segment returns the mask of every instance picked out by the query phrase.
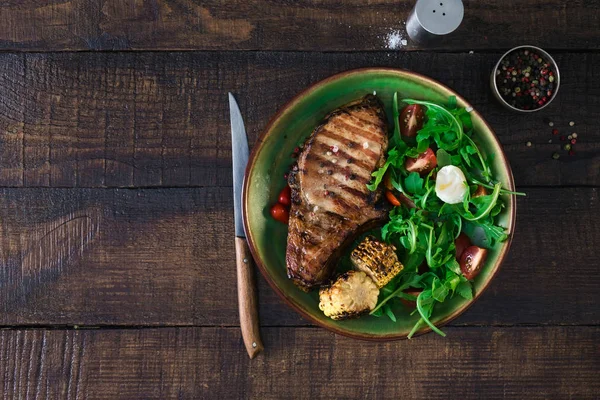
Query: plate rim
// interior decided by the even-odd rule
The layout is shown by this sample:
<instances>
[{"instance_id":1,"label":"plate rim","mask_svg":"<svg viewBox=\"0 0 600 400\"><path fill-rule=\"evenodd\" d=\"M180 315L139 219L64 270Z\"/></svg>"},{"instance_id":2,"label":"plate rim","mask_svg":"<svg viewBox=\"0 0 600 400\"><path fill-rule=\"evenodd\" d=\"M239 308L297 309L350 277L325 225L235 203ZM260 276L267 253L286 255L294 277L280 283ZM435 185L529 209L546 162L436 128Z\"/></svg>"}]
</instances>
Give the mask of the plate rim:
<instances>
[{"instance_id":1,"label":"plate rim","mask_svg":"<svg viewBox=\"0 0 600 400\"><path fill-rule=\"evenodd\" d=\"M407 334L373 334L358 332L353 332L325 324L316 318L287 296L271 277L259 256L252 235L247 213L249 177L265 140L271 133L272 126L300 100L314 91L327 84L350 75L369 73L389 73L404 77L411 76L450 92L466 105L472 108L472 112L478 116L491 134L491 138L500 150L501 160L507 172L509 190L515 191L514 176L504 150L495 132L482 115L463 97L454 90L438 81L425 75L404 69L387 67L366 67L340 72L313 83L297 94L284 104L270 119L253 146L245 172L242 190L243 223L246 235L246 239L255 263L269 285L285 303L297 312L305 319L318 326L343 336L366 341L391 341L407 339ZM510 202L509 231L508 240L498 256L498 260L489 278L477 292L471 300L436 323L436 327L442 327L457 318L470 308L485 291L496 276L505 260L511 246L516 226L516 196L513 194L509 196ZM426 325L416 332L412 337L423 335L432 331L430 327Z\"/></svg>"}]
</instances>

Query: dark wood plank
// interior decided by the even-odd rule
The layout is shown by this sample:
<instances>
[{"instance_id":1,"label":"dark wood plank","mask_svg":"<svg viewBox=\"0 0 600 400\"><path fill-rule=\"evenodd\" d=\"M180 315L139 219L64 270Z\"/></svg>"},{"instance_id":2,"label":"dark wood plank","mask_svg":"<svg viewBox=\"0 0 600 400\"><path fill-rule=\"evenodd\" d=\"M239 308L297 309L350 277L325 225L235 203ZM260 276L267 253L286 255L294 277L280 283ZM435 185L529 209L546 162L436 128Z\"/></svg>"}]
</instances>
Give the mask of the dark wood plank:
<instances>
[{"instance_id":1,"label":"dark wood plank","mask_svg":"<svg viewBox=\"0 0 600 400\"><path fill-rule=\"evenodd\" d=\"M87 1L83 0L48 2L40 0L21 1L11 0L0 5L0 50L176 50L296 50L329 51L413 50L423 48L409 41L405 31L405 22L415 1L405 0L383 0L368 3L358 0L321 2L313 1L232 1L206 0L199 2L188 0L161 0L150 2L123 0ZM553 49L599 49L600 3L596 0L563 2L558 0L543 1L494 0L484 2L464 0L465 15L462 25L446 42L432 47L448 50L500 49L530 43Z\"/></svg>"},{"instance_id":2,"label":"dark wood plank","mask_svg":"<svg viewBox=\"0 0 600 400\"><path fill-rule=\"evenodd\" d=\"M594 399L600 390L597 374L600 367L599 349L600 327L541 327L537 328L448 328L448 338L441 338L431 334L408 341L381 343L360 342L313 328L267 328L262 331L267 345L265 352L252 361L246 356L238 328L174 328L168 329L72 331L54 330L16 330L0 331L0 393L26 394L26 398L192 399L245 398L268 399L412 398L511 399Z\"/></svg>"},{"instance_id":3,"label":"dark wood plank","mask_svg":"<svg viewBox=\"0 0 600 400\"><path fill-rule=\"evenodd\" d=\"M198 325L239 326L236 296L231 188L129 190L117 189L4 189L0 191L0 325ZM501 271L488 290L472 308L455 321L454 325L578 324L600 324L599 274L600 256L594 245L600 235L600 221L598 188L560 189L528 189L528 197L518 201L517 228L512 249ZM259 281L259 299L262 326L305 325L306 321L280 301L261 277Z\"/></svg>"},{"instance_id":4,"label":"dark wood plank","mask_svg":"<svg viewBox=\"0 0 600 400\"><path fill-rule=\"evenodd\" d=\"M90 187L231 186L231 174L229 120L226 91L234 91L240 102L252 144L274 113L298 92L314 82L337 72L365 66L401 67L429 75L452 87L467 98L492 124L505 147L518 185L600 185L600 133L596 125L596 116L600 114L600 81L594 65L600 65L600 54L559 54L557 58L564 81L558 98L549 108L532 115L516 115L499 107L488 87L488 75L499 54L374 53L370 54L307 53L129 53L78 53L74 54L0 54L0 186L29 187ZM578 132L577 156L553 160L550 155L561 147L544 120L550 116L563 133ZM569 120L578 124L568 129Z\"/></svg>"}]
</instances>

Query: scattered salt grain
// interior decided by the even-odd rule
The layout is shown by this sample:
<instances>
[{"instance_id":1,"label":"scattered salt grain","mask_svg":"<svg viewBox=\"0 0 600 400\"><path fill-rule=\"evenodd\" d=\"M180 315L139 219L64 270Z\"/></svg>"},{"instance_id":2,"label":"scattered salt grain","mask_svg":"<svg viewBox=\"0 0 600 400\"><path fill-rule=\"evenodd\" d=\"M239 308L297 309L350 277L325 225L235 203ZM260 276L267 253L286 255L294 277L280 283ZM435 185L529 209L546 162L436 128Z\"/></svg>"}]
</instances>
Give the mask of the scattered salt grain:
<instances>
[{"instance_id":1,"label":"scattered salt grain","mask_svg":"<svg viewBox=\"0 0 600 400\"><path fill-rule=\"evenodd\" d=\"M332 154L332 152L331 151L327 151L326 154L327 156L331 156Z\"/></svg>"},{"instance_id":2,"label":"scattered salt grain","mask_svg":"<svg viewBox=\"0 0 600 400\"><path fill-rule=\"evenodd\" d=\"M407 45L407 40L404 38L403 33L399 30L393 30L386 35L385 40L385 44L386 48L393 50L398 49L403 46Z\"/></svg>"},{"instance_id":3,"label":"scattered salt grain","mask_svg":"<svg viewBox=\"0 0 600 400\"><path fill-rule=\"evenodd\" d=\"M473 111L473 108L469 106L469 108L468 106L465 110L466 112L470 112Z\"/></svg>"},{"instance_id":4,"label":"scattered salt grain","mask_svg":"<svg viewBox=\"0 0 600 400\"><path fill-rule=\"evenodd\" d=\"M368 142L364 142L363 144L363 148L366 149L370 148L369 147L369 143Z\"/></svg>"},{"instance_id":5,"label":"scattered salt grain","mask_svg":"<svg viewBox=\"0 0 600 400\"><path fill-rule=\"evenodd\" d=\"M337 145L333 145L335 146L332 146L332 149L333 153L337 153L339 151L339 147Z\"/></svg>"}]
</instances>

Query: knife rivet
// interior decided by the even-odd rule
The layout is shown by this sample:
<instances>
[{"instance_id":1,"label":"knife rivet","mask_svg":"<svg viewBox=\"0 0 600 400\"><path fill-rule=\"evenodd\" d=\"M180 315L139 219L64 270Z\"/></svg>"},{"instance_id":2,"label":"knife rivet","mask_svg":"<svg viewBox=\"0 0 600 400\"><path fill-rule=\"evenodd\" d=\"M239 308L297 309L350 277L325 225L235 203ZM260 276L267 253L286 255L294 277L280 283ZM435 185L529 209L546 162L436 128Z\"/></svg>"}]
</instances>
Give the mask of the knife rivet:
<instances>
[{"instance_id":1,"label":"knife rivet","mask_svg":"<svg viewBox=\"0 0 600 400\"><path fill-rule=\"evenodd\" d=\"M256 348L257 346L256 342L253 342L252 345L253 348Z\"/></svg>"},{"instance_id":2,"label":"knife rivet","mask_svg":"<svg viewBox=\"0 0 600 400\"><path fill-rule=\"evenodd\" d=\"M243 263L247 264L248 263L248 259L246 258L244 258L243 261Z\"/></svg>"}]
</instances>

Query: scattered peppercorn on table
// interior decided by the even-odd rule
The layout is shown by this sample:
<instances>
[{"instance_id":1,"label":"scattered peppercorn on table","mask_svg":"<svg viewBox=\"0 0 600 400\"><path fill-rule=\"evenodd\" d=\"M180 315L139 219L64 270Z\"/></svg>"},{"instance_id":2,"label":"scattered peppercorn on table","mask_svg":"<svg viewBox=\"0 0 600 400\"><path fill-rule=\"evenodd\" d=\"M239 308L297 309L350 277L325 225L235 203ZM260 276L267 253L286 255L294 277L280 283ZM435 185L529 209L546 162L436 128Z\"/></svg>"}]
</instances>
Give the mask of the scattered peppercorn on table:
<instances>
[{"instance_id":1,"label":"scattered peppercorn on table","mask_svg":"<svg viewBox=\"0 0 600 400\"><path fill-rule=\"evenodd\" d=\"M599 395L600 257L600 129L600 82L596 68L600 63L600 2L466 1L462 26L441 44L422 47L406 36L404 24L415 2L402 0L309 2L141 1L125 0L50 2L37 0L0 4L0 326L0 392L7 398L213 399L492 398L593 399ZM363 342L339 336L311 325L279 299L261 276L257 277L264 353L249 361L240 336L236 291L230 133L227 92L235 93L244 117L251 147L271 117L292 97L313 82L345 70L372 66L404 68L435 78L463 95L492 125L510 161L518 190L528 194L518 200L517 226L511 250L497 277L475 305L443 329L447 337L430 334L398 342ZM536 113L518 114L503 108L490 91L490 73L505 50L524 44L538 46L551 54L560 69L560 90L551 104ZM508 100L533 109L555 89L550 69L538 67L508 75L501 76ZM527 90L532 71L544 77Z\"/></svg>"}]
</instances>

